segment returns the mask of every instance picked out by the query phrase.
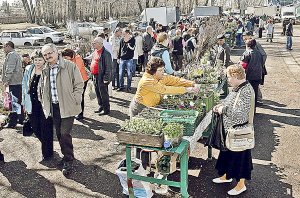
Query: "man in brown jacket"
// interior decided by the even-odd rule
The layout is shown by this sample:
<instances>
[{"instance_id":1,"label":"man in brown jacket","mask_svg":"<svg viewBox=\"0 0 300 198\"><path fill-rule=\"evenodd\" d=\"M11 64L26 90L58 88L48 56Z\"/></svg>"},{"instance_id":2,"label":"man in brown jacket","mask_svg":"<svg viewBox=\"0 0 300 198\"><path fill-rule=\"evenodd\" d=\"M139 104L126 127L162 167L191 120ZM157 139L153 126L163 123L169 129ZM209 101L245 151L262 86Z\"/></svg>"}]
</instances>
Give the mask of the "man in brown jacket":
<instances>
[{"instance_id":1,"label":"man in brown jacket","mask_svg":"<svg viewBox=\"0 0 300 198\"><path fill-rule=\"evenodd\" d=\"M81 102L84 84L78 67L73 63L64 59L58 54L58 50L54 44L48 44L42 47L42 52L47 63L43 73L42 102L45 115L46 118L50 116L52 117L54 126L61 149L62 154L64 155L63 160L63 174L66 175L70 173L73 159L74 161L74 156L71 132L75 116L81 112Z\"/></svg>"}]
</instances>

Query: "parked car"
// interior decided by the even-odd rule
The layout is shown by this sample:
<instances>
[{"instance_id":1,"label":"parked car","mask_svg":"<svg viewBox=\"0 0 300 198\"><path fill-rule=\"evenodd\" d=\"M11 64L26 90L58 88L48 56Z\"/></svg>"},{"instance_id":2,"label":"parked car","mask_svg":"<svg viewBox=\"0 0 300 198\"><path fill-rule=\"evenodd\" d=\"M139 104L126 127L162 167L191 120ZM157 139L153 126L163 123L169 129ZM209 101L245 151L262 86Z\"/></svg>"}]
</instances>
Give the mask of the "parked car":
<instances>
[{"instance_id":1,"label":"parked car","mask_svg":"<svg viewBox=\"0 0 300 198\"><path fill-rule=\"evenodd\" d=\"M2 31L0 34L0 45L2 45L6 42L8 41L12 41L15 45L16 46L32 46L43 45L45 40L38 37L35 37L28 32L24 30L5 30L7 31Z\"/></svg>"},{"instance_id":2,"label":"parked car","mask_svg":"<svg viewBox=\"0 0 300 198\"><path fill-rule=\"evenodd\" d=\"M82 23L78 23L78 31L80 36L89 35L97 36L98 33L104 33L104 27L102 27L99 25L95 23L84 22Z\"/></svg>"},{"instance_id":3,"label":"parked car","mask_svg":"<svg viewBox=\"0 0 300 198\"><path fill-rule=\"evenodd\" d=\"M33 35L39 37L46 40L44 41L47 43L60 43L64 41L64 34L60 32L54 30L46 26L40 26L38 27L33 27L26 29Z\"/></svg>"}]
</instances>

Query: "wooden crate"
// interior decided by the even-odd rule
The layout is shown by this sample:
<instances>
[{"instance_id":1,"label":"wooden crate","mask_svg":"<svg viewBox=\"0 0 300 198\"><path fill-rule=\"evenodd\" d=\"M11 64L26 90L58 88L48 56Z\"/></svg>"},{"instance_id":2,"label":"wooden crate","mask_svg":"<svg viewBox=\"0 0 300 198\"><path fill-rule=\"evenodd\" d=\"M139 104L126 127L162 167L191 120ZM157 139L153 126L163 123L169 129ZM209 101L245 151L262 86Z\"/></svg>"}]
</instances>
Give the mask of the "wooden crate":
<instances>
[{"instance_id":1,"label":"wooden crate","mask_svg":"<svg viewBox=\"0 0 300 198\"><path fill-rule=\"evenodd\" d=\"M143 146L156 147L160 148L163 147L164 139L164 137L162 133L159 135L154 135L140 134L119 130L117 133L118 142L121 143L125 144L129 144Z\"/></svg>"}]
</instances>

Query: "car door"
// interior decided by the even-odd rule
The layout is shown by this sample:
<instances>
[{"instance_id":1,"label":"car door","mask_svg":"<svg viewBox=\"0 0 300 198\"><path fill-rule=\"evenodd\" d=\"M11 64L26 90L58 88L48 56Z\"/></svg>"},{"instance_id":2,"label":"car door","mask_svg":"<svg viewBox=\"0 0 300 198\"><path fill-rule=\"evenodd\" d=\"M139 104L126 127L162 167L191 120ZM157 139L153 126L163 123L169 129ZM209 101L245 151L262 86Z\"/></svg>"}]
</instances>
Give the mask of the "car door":
<instances>
[{"instance_id":1,"label":"car door","mask_svg":"<svg viewBox=\"0 0 300 198\"><path fill-rule=\"evenodd\" d=\"M34 36L45 39L45 35L44 34L41 30L42 29L36 28L32 28L32 30L31 28L29 32Z\"/></svg>"},{"instance_id":2,"label":"car door","mask_svg":"<svg viewBox=\"0 0 300 198\"><path fill-rule=\"evenodd\" d=\"M1 37L1 42L3 46L5 42L10 41L11 41L10 32L2 32Z\"/></svg>"},{"instance_id":3,"label":"car door","mask_svg":"<svg viewBox=\"0 0 300 198\"><path fill-rule=\"evenodd\" d=\"M25 42L21 37L20 33L18 32L11 32L11 39L13 43L17 46L23 46Z\"/></svg>"}]
</instances>

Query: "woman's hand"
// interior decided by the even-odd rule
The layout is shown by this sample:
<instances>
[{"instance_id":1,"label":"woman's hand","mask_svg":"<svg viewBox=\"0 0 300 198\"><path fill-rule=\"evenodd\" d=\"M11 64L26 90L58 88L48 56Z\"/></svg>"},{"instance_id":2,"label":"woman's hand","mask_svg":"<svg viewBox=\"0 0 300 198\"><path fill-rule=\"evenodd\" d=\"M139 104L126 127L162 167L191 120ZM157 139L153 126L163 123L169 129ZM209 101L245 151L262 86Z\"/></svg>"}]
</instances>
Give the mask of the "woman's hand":
<instances>
[{"instance_id":1,"label":"woman's hand","mask_svg":"<svg viewBox=\"0 0 300 198\"><path fill-rule=\"evenodd\" d=\"M213 107L213 112L218 113L218 108L222 105L220 104L217 105Z\"/></svg>"},{"instance_id":2,"label":"woman's hand","mask_svg":"<svg viewBox=\"0 0 300 198\"><path fill-rule=\"evenodd\" d=\"M221 115L222 113L222 109L223 111L224 106L220 105L222 106L220 106L217 108L217 112Z\"/></svg>"},{"instance_id":3,"label":"woman's hand","mask_svg":"<svg viewBox=\"0 0 300 198\"><path fill-rule=\"evenodd\" d=\"M191 93L197 93L201 90L197 87L187 87L186 90L186 92Z\"/></svg>"}]
</instances>

